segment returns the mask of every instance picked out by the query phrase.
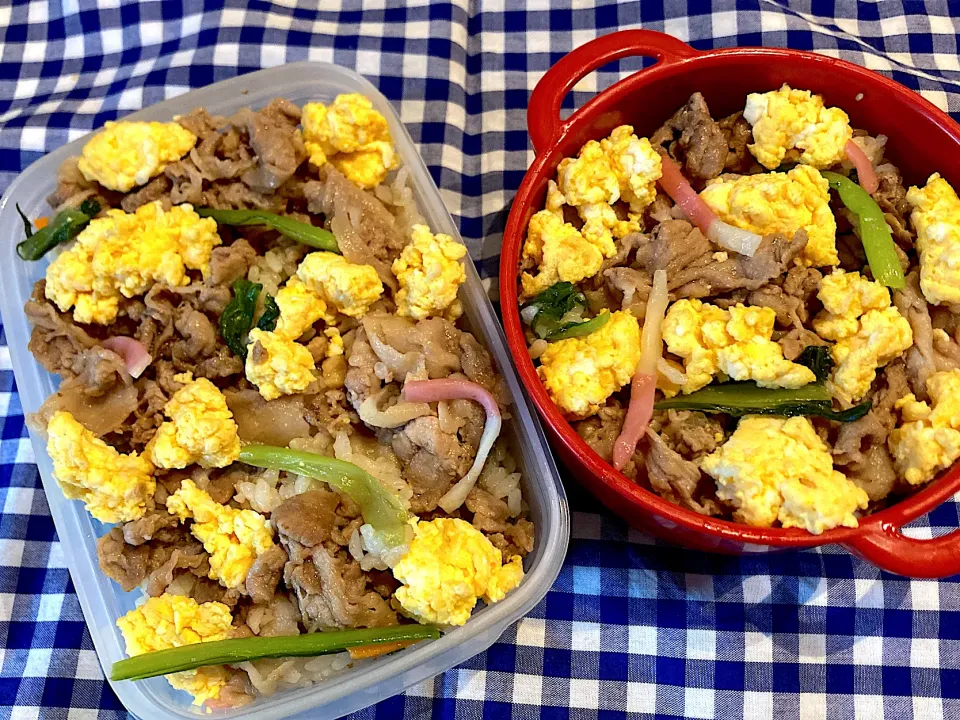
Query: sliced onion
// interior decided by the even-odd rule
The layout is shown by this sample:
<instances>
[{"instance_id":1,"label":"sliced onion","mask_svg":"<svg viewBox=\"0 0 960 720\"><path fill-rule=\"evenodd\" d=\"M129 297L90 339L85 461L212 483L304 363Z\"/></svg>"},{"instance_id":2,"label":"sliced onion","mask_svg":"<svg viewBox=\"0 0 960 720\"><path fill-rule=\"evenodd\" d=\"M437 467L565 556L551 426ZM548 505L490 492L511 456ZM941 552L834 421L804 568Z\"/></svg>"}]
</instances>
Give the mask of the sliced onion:
<instances>
[{"instance_id":1,"label":"sliced onion","mask_svg":"<svg viewBox=\"0 0 960 720\"><path fill-rule=\"evenodd\" d=\"M370 396L362 402L357 411L362 421L370 427L389 428L395 428L405 424L415 418L431 414L431 409L429 404L425 402L399 402L388 408L381 410L379 405L390 392L389 387L380 392Z\"/></svg>"},{"instance_id":2,"label":"sliced onion","mask_svg":"<svg viewBox=\"0 0 960 720\"><path fill-rule=\"evenodd\" d=\"M484 428L472 467L451 489L440 498L438 504L446 513L451 513L461 506L479 478L487 458L500 432L502 421L499 406L494 396L479 384L465 380L447 379L412 381L405 384L401 397L408 402L437 402L443 400L468 399L476 401L484 408L486 415Z\"/></svg>"},{"instance_id":3,"label":"sliced onion","mask_svg":"<svg viewBox=\"0 0 960 720\"><path fill-rule=\"evenodd\" d=\"M133 338L122 336L114 336L103 341L102 346L123 358L126 370L131 377L138 378L151 363L153 359L143 344Z\"/></svg>"},{"instance_id":4,"label":"sliced onion","mask_svg":"<svg viewBox=\"0 0 960 720\"><path fill-rule=\"evenodd\" d=\"M628 411L620 434L615 441L613 449L613 464L616 469L621 470L634 454L637 444L649 425L652 416L656 386L658 361L662 358L662 347L661 328L668 300L666 272L661 269L654 273L652 289L647 304L641 338L641 352L636 371L631 384L631 396Z\"/></svg>"},{"instance_id":5,"label":"sliced onion","mask_svg":"<svg viewBox=\"0 0 960 720\"><path fill-rule=\"evenodd\" d=\"M754 255L762 239L760 235L731 225L718 219L709 229L706 234L708 238L725 249L750 257Z\"/></svg>"},{"instance_id":6,"label":"sliced onion","mask_svg":"<svg viewBox=\"0 0 960 720\"><path fill-rule=\"evenodd\" d=\"M879 186L879 181L872 163L862 149L851 139L845 145L844 150L847 158L853 164L857 171L860 185L870 194L876 192Z\"/></svg>"},{"instance_id":7,"label":"sliced onion","mask_svg":"<svg viewBox=\"0 0 960 720\"><path fill-rule=\"evenodd\" d=\"M724 248L750 257L754 255L761 240L760 235L725 224L697 193L683 175L678 165L669 156L663 155L662 160L662 172L659 182L662 188L707 238Z\"/></svg>"}]
</instances>

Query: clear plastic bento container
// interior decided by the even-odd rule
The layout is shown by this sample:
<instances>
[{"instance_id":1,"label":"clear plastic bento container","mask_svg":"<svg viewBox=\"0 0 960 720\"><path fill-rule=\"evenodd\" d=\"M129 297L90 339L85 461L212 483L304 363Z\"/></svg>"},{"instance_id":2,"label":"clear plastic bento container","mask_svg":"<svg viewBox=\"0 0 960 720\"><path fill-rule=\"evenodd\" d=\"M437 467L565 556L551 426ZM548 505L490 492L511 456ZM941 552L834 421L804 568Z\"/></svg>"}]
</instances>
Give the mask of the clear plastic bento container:
<instances>
[{"instance_id":1,"label":"clear plastic bento container","mask_svg":"<svg viewBox=\"0 0 960 720\"><path fill-rule=\"evenodd\" d=\"M540 424L524 397L497 319L472 263L467 263L467 279L460 292L468 327L484 341L506 381L513 403L513 420L507 424L513 451L523 471L523 488L536 528L536 548L525 560L526 576L521 585L501 602L478 610L466 625L444 634L439 640L420 644L379 659L363 662L312 687L278 693L237 709L215 712L214 718L286 718L303 713L313 717L338 717L398 693L412 685L452 667L489 647L509 626L531 610L544 597L560 570L569 538L569 513L566 498ZM400 156L412 175L412 186L421 211L433 230L460 237L415 146L390 104L370 83L352 71L325 63L299 62L234 78L191 92L130 115L128 119L167 120L200 105L217 114L228 115L242 107L262 107L273 97L284 97L300 105L308 101L331 101L338 93L364 93L387 118ZM44 198L54 190L57 169L66 157L79 154L85 137L56 150L32 165L11 185L0 206L0 308L24 413L34 413L58 382L38 364L26 348L31 331L22 309L49 260L32 263L21 261L14 249L24 230L14 207L17 203L31 217L50 213ZM96 557L96 540L107 528L90 517L80 502L66 500L55 482L43 438L31 431L31 439L47 498L71 576L100 661L107 675L113 662L125 657L123 640L114 620L134 607L139 591L125 593L100 571ZM163 678L110 683L127 710L145 719L211 716L191 704L190 695L173 689Z\"/></svg>"}]
</instances>

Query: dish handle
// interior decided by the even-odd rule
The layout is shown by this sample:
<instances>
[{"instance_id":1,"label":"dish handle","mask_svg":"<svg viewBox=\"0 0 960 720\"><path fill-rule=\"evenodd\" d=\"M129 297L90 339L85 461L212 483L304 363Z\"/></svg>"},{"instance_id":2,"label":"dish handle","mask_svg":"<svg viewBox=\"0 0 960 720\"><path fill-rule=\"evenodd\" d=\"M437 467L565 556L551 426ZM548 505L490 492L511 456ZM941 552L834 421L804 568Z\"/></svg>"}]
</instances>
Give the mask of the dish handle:
<instances>
[{"instance_id":1,"label":"dish handle","mask_svg":"<svg viewBox=\"0 0 960 720\"><path fill-rule=\"evenodd\" d=\"M960 529L932 539L918 539L905 536L897 525L885 522L879 522L861 527L855 538L844 544L855 554L884 570L908 577L923 578L941 578L960 573Z\"/></svg>"},{"instance_id":2,"label":"dish handle","mask_svg":"<svg viewBox=\"0 0 960 720\"><path fill-rule=\"evenodd\" d=\"M656 58L658 65L671 65L699 54L691 46L667 34L648 30L624 30L596 38L571 51L550 68L536 85L531 95L528 110L528 129L536 153L540 154L553 144L564 124L560 117L561 103L569 91L585 76L606 64L625 57L636 56L647 56Z\"/></svg>"}]
</instances>

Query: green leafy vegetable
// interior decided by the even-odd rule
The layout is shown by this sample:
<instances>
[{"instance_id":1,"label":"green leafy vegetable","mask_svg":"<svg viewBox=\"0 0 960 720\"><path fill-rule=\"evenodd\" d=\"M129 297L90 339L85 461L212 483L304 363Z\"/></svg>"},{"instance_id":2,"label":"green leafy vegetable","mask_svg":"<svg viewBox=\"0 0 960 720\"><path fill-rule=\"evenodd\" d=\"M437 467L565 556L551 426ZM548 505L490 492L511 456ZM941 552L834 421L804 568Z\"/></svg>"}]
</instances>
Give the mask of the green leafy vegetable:
<instances>
[{"instance_id":1,"label":"green leafy vegetable","mask_svg":"<svg viewBox=\"0 0 960 720\"><path fill-rule=\"evenodd\" d=\"M245 360L247 355L247 336L253 324L257 298L262 289L262 284L250 282L244 278L239 278L232 283L233 296L221 315L219 322L220 335L233 353Z\"/></svg>"},{"instance_id":2,"label":"green leafy vegetable","mask_svg":"<svg viewBox=\"0 0 960 720\"><path fill-rule=\"evenodd\" d=\"M886 287L902 290L905 286L905 278L890 231L880 207L862 187L845 176L830 171L821 171L821 175L826 179L832 189L837 191L842 202L857 218L859 235L866 255L868 264L875 279Z\"/></svg>"},{"instance_id":3,"label":"green leafy vegetable","mask_svg":"<svg viewBox=\"0 0 960 720\"><path fill-rule=\"evenodd\" d=\"M599 315L589 320L581 322L571 322L563 324L555 330L548 334L545 338L548 342L554 342L560 340L589 335L603 327L610 319L611 315L609 311L604 311Z\"/></svg>"},{"instance_id":4,"label":"green leafy vegetable","mask_svg":"<svg viewBox=\"0 0 960 720\"><path fill-rule=\"evenodd\" d=\"M390 492L376 479L356 465L333 458L299 450L265 445L249 444L241 449L239 461L256 467L279 470L322 480L350 497L360 508L364 521L372 526L385 548L394 548L406 544L408 521L408 514L396 496Z\"/></svg>"},{"instance_id":5,"label":"green leafy vegetable","mask_svg":"<svg viewBox=\"0 0 960 720\"><path fill-rule=\"evenodd\" d=\"M111 680L138 680L206 666L238 663L262 658L309 657L338 652L351 647L402 641L415 641L439 638L440 632L436 627L414 624L383 627L320 632L291 636L253 637L203 642L146 653L115 662L111 670Z\"/></svg>"},{"instance_id":6,"label":"green leafy vegetable","mask_svg":"<svg viewBox=\"0 0 960 720\"><path fill-rule=\"evenodd\" d=\"M708 386L688 395L679 395L654 403L657 410L678 409L688 409L711 413L723 413L738 417L750 414L767 414L785 416L818 416L841 422L849 422L863 417L872 408L869 401L844 411L833 411L831 396L822 383L812 383L796 389L762 388L751 382L730 382Z\"/></svg>"},{"instance_id":7,"label":"green leafy vegetable","mask_svg":"<svg viewBox=\"0 0 960 720\"><path fill-rule=\"evenodd\" d=\"M280 310L274 297L269 295L265 295L264 302L264 309L257 323L257 328L266 331L271 331L275 330L280 313Z\"/></svg>"},{"instance_id":8,"label":"green leafy vegetable","mask_svg":"<svg viewBox=\"0 0 960 720\"><path fill-rule=\"evenodd\" d=\"M800 355L796 358L796 362L807 367L812 370L816 378L817 382L821 383L825 382L833 368L834 364L828 348L824 346L817 346L811 345L804 348Z\"/></svg>"},{"instance_id":9,"label":"green leafy vegetable","mask_svg":"<svg viewBox=\"0 0 960 720\"><path fill-rule=\"evenodd\" d=\"M235 226L265 226L277 231L288 238L317 249L337 253L341 253L336 238L331 232L293 218L257 210L220 210L208 208L195 208L199 216L212 218L219 224Z\"/></svg>"},{"instance_id":10,"label":"green leafy vegetable","mask_svg":"<svg viewBox=\"0 0 960 720\"><path fill-rule=\"evenodd\" d=\"M580 321L579 315L585 310L587 305L585 296L572 284L568 282L560 282L548 288L529 301L523 308L522 315L537 337L543 339L563 326L565 316L577 316L575 322L565 324L573 324Z\"/></svg>"},{"instance_id":11,"label":"green leafy vegetable","mask_svg":"<svg viewBox=\"0 0 960 720\"><path fill-rule=\"evenodd\" d=\"M80 208L69 208L59 212L47 226L35 232L23 212L17 208L24 222L27 238L17 245L17 253L24 261L34 261L38 260L55 247L73 239L88 225L90 221L100 210L99 204L94 201L85 201Z\"/></svg>"}]
</instances>

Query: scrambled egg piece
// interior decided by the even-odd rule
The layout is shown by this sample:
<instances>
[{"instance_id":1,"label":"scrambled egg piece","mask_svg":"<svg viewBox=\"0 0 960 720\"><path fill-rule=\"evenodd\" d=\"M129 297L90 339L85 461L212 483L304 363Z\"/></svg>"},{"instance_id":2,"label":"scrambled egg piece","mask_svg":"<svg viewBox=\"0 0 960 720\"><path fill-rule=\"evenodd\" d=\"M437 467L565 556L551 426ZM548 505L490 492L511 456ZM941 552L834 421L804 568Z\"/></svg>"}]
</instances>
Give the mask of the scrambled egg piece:
<instances>
[{"instance_id":1,"label":"scrambled egg piece","mask_svg":"<svg viewBox=\"0 0 960 720\"><path fill-rule=\"evenodd\" d=\"M822 338L836 342L831 348L831 354L836 366L826 386L833 396L845 404L851 404L861 399L868 391L876 375L876 370L905 352L913 343L912 331L908 321L891 304L889 290L880 284L864 278L857 272L850 273L837 269L830 275L823 278L818 296L825 308L813 321L813 327Z\"/></svg>"},{"instance_id":2,"label":"scrambled egg piece","mask_svg":"<svg viewBox=\"0 0 960 720\"><path fill-rule=\"evenodd\" d=\"M117 209L109 210L105 217L94 219L78 236L74 245L59 255L47 268L45 295L64 312L73 307L76 322L109 324L116 318L119 296L130 298L144 294L156 281L179 287L189 282L188 269L207 273L213 247L221 243L215 220L208 218L200 218L189 203L164 211L159 201L141 206L132 214Z\"/></svg>"},{"instance_id":3,"label":"scrambled egg piece","mask_svg":"<svg viewBox=\"0 0 960 720\"><path fill-rule=\"evenodd\" d=\"M583 337L566 339L551 343L540 357L541 364L538 371L551 398L568 418L581 419L597 413L609 396L631 381L640 357L640 332L638 320L627 311L618 311L598 330Z\"/></svg>"},{"instance_id":4,"label":"scrambled egg piece","mask_svg":"<svg viewBox=\"0 0 960 720\"><path fill-rule=\"evenodd\" d=\"M917 243L920 265L920 286L927 301L933 304L947 303L951 304L960 303L960 201L956 192L945 179L934 173L928 180L925 188L911 187L905 197L914 207L910 218L917 231Z\"/></svg>"},{"instance_id":5,"label":"scrambled egg piece","mask_svg":"<svg viewBox=\"0 0 960 720\"><path fill-rule=\"evenodd\" d=\"M816 534L838 526L856 527L858 522L854 511L868 507L867 494L834 468L829 450L819 437L810 421L804 417L747 416L741 419L731 438L715 452L701 459L700 467L717 481L717 497L735 505L734 519L752 526L769 527L778 519L784 528L799 527Z\"/></svg>"},{"instance_id":6,"label":"scrambled egg piece","mask_svg":"<svg viewBox=\"0 0 960 720\"><path fill-rule=\"evenodd\" d=\"M156 487L153 475L154 467L148 459L133 453L125 455L119 453L84 427L67 411L55 412L48 425L47 451L53 463L54 474L66 498L82 500L93 517L105 523L115 523L136 520L144 515L148 500L153 497Z\"/></svg>"},{"instance_id":7,"label":"scrambled egg piece","mask_svg":"<svg viewBox=\"0 0 960 720\"><path fill-rule=\"evenodd\" d=\"M776 314L772 308L738 305L727 310L693 299L682 299L671 305L664 319L662 334L668 350L684 359L685 380L681 388L683 394L689 394L709 384L715 375L720 375L735 380L754 380L760 387L783 388L798 388L815 380L815 375L808 367L784 359L781 345L771 340Z\"/></svg>"},{"instance_id":8,"label":"scrambled egg piece","mask_svg":"<svg viewBox=\"0 0 960 720\"><path fill-rule=\"evenodd\" d=\"M853 137L848 115L840 108L825 108L822 97L805 90L795 90L784 84L780 90L748 95L743 117L753 126L754 144L747 147L760 163L771 170L780 165L789 150L795 149L803 151L798 162L820 169L825 169L842 161L845 157L844 146Z\"/></svg>"},{"instance_id":9,"label":"scrambled egg piece","mask_svg":"<svg viewBox=\"0 0 960 720\"><path fill-rule=\"evenodd\" d=\"M149 598L144 603L117 620L117 626L124 635L127 654L132 657L150 652L203 642L226 639L232 623L231 611L225 604L216 601L199 604L192 598L165 594ZM224 666L209 666L165 675L175 689L188 691L194 698L194 704L199 705L210 699L217 699L231 676Z\"/></svg>"},{"instance_id":10,"label":"scrambled egg piece","mask_svg":"<svg viewBox=\"0 0 960 720\"><path fill-rule=\"evenodd\" d=\"M250 331L248 338L248 352L245 364L245 375L250 382L257 386L260 393L267 401L285 395L299 393L306 389L316 378L314 371L315 365L312 356L307 348L274 332L266 331L255 328Z\"/></svg>"},{"instance_id":11,"label":"scrambled egg piece","mask_svg":"<svg viewBox=\"0 0 960 720\"><path fill-rule=\"evenodd\" d=\"M647 138L638 138L633 132L633 127L628 125L616 127L609 137L601 141L601 147L608 156L612 168L619 182L620 198L629 204L631 213L640 213L656 198L656 184L662 173L662 163L660 155L655 151Z\"/></svg>"},{"instance_id":12,"label":"scrambled egg piece","mask_svg":"<svg viewBox=\"0 0 960 720\"><path fill-rule=\"evenodd\" d=\"M195 463L206 468L220 468L229 465L239 457L240 443L237 426L221 392L209 379L203 378L193 380L189 372L174 378L184 384L165 405L164 412L171 420L161 424L148 446L148 454L155 465L161 468L182 468Z\"/></svg>"},{"instance_id":13,"label":"scrambled egg piece","mask_svg":"<svg viewBox=\"0 0 960 720\"><path fill-rule=\"evenodd\" d=\"M341 94L328 106L318 103L308 103L303 107L301 120L305 144L311 164L319 167L328 161L353 182L365 189L371 189L384 181L388 171L398 167L399 161L392 144L392 140L386 118L374 108L372 102L361 94Z\"/></svg>"},{"instance_id":14,"label":"scrambled egg piece","mask_svg":"<svg viewBox=\"0 0 960 720\"><path fill-rule=\"evenodd\" d=\"M153 122L131 121L111 122L107 121L103 129L84 145L78 167L85 178L112 190L126 192L137 186L144 184L164 170L167 164L177 161L190 151L196 143L197 137L191 132L175 122Z\"/></svg>"},{"instance_id":15,"label":"scrambled egg piece","mask_svg":"<svg viewBox=\"0 0 960 720\"><path fill-rule=\"evenodd\" d=\"M898 474L913 486L932 480L936 473L949 467L960 457L960 369L946 372L935 372L927 379L926 386L933 408L925 402L918 402L912 393L898 400L894 406L901 411L903 425L890 432L888 443Z\"/></svg>"},{"instance_id":16,"label":"scrambled egg piece","mask_svg":"<svg viewBox=\"0 0 960 720\"><path fill-rule=\"evenodd\" d=\"M428 522L414 522L415 534L408 551L393 569L394 577L403 584L394 594L404 609L420 622L448 625L464 625L469 618L478 598L488 603L496 603L518 585L523 577L522 559L516 555L503 565L501 552L478 530L462 519L439 518Z\"/></svg>"},{"instance_id":17,"label":"scrambled egg piece","mask_svg":"<svg viewBox=\"0 0 960 720\"><path fill-rule=\"evenodd\" d=\"M435 315L453 321L462 315L462 307L457 297L458 288L467 278L462 260L467 252L466 247L446 234L432 234L426 225L414 225L412 233L412 239L392 265L392 270L401 285L395 300L399 315L419 320Z\"/></svg>"},{"instance_id":18,"label":"scrambled egg piece","mask_svg":"<svg viewBox=\"0 0 960 720\"><path fill-rule=\"evenodd\" d=\"M292 276L274 297L280 313L274 333L291 341L299 338L305 331L320 319L330 322L334 319L332 314L328 312L325 300L319 295L308 288L297 276Z\"/></svg>"},{"instance_id":19,"label":"scrambled egg piece","mask_svg":"<svg viewBox=\"0 0 960 720\"><path fill-rule=\"evenodd\" d=\"M830 208L829 185L819 172L808 166L798 166L786 173L767 173L743 176L733 179L721 177L711 181L699 195L726 223L763 235L782 233L791 235L801 228L806 231L809 240L803 251L795 260L798 265L815 266L834 265L838 263L836 244L836 220Z\"/></svg>"},{"instance_id":20,"label":"scrambled egg piece","mask_svg":"<svg viewBox=\"0 0 960 720\"><path fill-rule=\"evenodd\" d=\"M306 286L342 314L356 318L365 314L371 305L379 299L383 292L383 287L375 268L369 265L351 263L341 256L330 252L321 251L308 254L298 267L297 274Z\"/></svg>"},{"instance_id":21,"label":"scrambled egg piece","mask_svg":"<svg viewBox=\"0 0 960 720\"><path fill-rule=\"evenodd\" d=\"M325 354L327 358L335 357L344 355L344 343L338 328L334 327L324 329L324 335L328 338L328 342Z\"/></svg>"},{"instance_id":22,"label":"scrambled egg piece","mask_svg":"<svg viewBox=\"0 0 960 720\"><path fill-rule=\"evenodd\" d=\"M185 479L178 490L167 498L166 505L169 512L178 516L181 521L193 518L191 533L202 542L205 550L210 556L210 578L219 580L226 588L236 588L244 583L248 572L255 559L273 546L272 531L268 522L263 516L252 510L241 510L216 503L207 492L198 488L192 480Z\"/></svg>"},{"instance_id":23,"label":"scrambled egg piece","mask_svg":"<svg viewBox=\"0 0 960 720\"><path fill-rule=\"evenodd\" d=\"M521 276L521 300L525 300L562 281L577 283L596 274L602 266L604 255L598 247L584 238L579 231L556 214L547 209L535 214L530 220L527 237L523 249L523 258L532 260L539 265L537 276L524 271Z\"/></svg>"}]
</instances>

